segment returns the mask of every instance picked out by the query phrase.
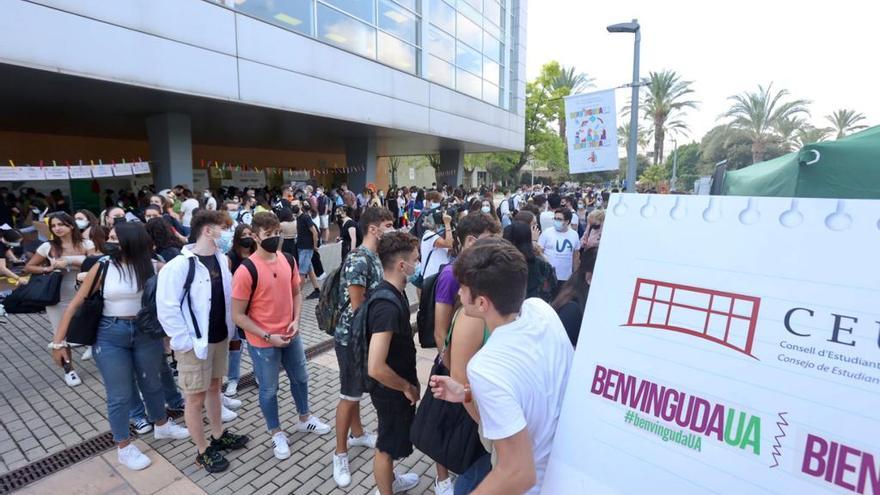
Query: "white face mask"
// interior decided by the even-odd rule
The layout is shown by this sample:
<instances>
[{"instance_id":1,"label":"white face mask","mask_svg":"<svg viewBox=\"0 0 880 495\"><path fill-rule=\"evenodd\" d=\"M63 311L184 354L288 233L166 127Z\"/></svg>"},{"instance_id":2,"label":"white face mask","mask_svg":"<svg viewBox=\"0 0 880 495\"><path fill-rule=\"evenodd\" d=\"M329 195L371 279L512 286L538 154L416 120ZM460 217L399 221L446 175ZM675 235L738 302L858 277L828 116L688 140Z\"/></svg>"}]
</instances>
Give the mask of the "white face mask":
<instances>
[{"instance_id":1,"label":"white face mask","mask_svg":"<svg viewBox=\"0 0 880 495\"><path fill-rule=\"evenodd\" d=\"M78 229L83 230L89 227L89 221L87 220L76 220L75 222L76 224Z\"/></svg>"},{"instance_id":2,"label":"white face mask","mask_svg":"<svg viewBox=\"0 0 880 495\"><path fill-rule=\"evenodd\" d=\"M488 206L482 206L481 209L482 213L487 214L489 214L491 210L492 209Z\"/></svg>"}]
</instances>

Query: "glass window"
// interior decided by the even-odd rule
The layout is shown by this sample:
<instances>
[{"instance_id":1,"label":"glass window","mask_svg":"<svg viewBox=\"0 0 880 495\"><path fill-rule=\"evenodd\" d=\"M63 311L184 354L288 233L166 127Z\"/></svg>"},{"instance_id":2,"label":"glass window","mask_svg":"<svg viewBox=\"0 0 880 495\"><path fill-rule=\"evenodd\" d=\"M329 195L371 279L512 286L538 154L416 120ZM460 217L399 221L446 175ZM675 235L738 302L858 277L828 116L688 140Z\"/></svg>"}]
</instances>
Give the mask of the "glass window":
<instances>
[{"instance_id":1,"label":"glass window","mask_svg":"<svg viewBox=\"0 0 880 495\"><path fill-rule=\"evenodd\" d=\"M486 22L485 24L484 22L484 27L488 33L489 33L493 36L500 39L502 35L501 32L501 28L491 23Z\"/></svg>"},{"instance_id":2,"label":"glass window","mask_svg":"<svg viewBox=\"0 0 880 495\"><path fill-rule=\"evenodd\" d=\"M457 42L457 50L456 63L458 66L478 75L482 75L482 56L476 51L461 42Z\"/></svg>"},{"instance_id":3,"label":"glass window","mask_svg":"<svg viewBox=\"0 0 880 495\"><path fill-rule=\"evenodd\" d=\"M486 57L484 60L483 75L484 79L496 85L500 85L500 80L502 71L500 65L496 62Z\"/></svg>"},{"instance_id":4,"label":"glass window","mask_svg":"<svg viewBox=\"0 0 880 495\"><path fill-rule=\"evenodd\" d=\"M478 25L482 24L482 20L483 18L480 12L469 5L459 1L457 5L457 9L459 13L462 13Z\"/></svg>"},{"instance_id":5,"label":"glass window","mask_svg":"<svg viewBox=\"0 0 880 495\"><path fill-rule=\"evenodd\" d=\"M417 9L417 4L416 0L395 0L396 2L397 3L409 9L414 12L418 12Z\"/></svg>"},{"instance_id":6,"label":"glass window","mask_svg":"<svg viewBox=\"0 0 880 495\"><path fill-rule=\"evenodd\" d=\"M417 45L417 32L416 17L410 12L387 0L380 0L379 5L379 20L378 25L381 29L409 42Z\"/></svg>"},{"instance_id":7,"label":"glass window","mask_svg":"<svg viewBox=\"0 0 880 495\"><path fill-rule=\"evenodd\" d=\"M456 72L457 77L456 88L461 92L479 99L482 97L482 80L478 77L460 69L459 68Z\"/></svg>"},{"instance_id":8,"label":"glass window","mask_svg":"<svg viewBox=\"0 0 880 495\"><path fill-rule=\"evenodd\" d=\"M318 4L317 16L318 36L321 40L329 42L342 48L370 58L375 58L376 54L375 40L376 42L375 29L340 12L322 5Z\"/></svg>"},{"instance_id":9,"label":"glass window","mask_svg":"<svg viewBox=\"0 0 880 495\"><path fill-rule=\"evenodd\" d=\"M482 11L482 0L463 0L465 1L463 2L459 0L459 6L466 5L465 2L468 4L478 11Z\"/></svg>"},{"instance_id":10,"label":"glass window","mask_svg":"<svg viewBox=\"0 0 880 495\"><path fill-rule=\"evenodd\" d=\"M470 20L462 14L458 12L457 21L457 31L456 35L457 39L463 41L478 50L481 49L482 29L475 23Z\"/></svg>"},{"instance_id":11,"label":"glass window","mask_svg":"<svg viewBox=\"0 0 880 495\"><path fill-rule=\"evenodd\" d=\"M483 53L494 60L499 61L501 60L502 48L500 41L487 32L484 32L483 41Z\"/></svg>"},{"instance_id":12,"label":"glass window","mask_svg":"<svg viewBox=\"0 0 880 495\"><path fill-rule=\"evenodd\" d=\"M501 25L502 13L502 7L494 0L485 0L484 17L491 22L497 25Z\"/></svg>"},{"instance_id":13,"label":"glass window","mask_svg":"<svg viewBox=\"0 0 880 495\"><path fill-rule=\"evenodd\" d=\"M415 73L416 69L416 48L394 37L379 31L378 38L378 60L389 65L408 72Z\"/></svg>"},{"instance_id":14,"label":"glass window","mask_svg":"<svg viewBox=\"0 0 880 495\"><path fill-rule=\"evenodd\" d=\"M454 36L455 32L455 11L452 7L442 0L430 0L430 21Z\"/></svg>"},{"instance_id":15,"label":"glass window","mask_svg":"<svg viewBox=\"0 0 880 495\"><path fill-rule=\"evenodd\" d=\"M321 0L328 4L333 5L371 24L375 24L375 0Z\"/></svg>"},{"instance_id":16,"label":"glass window","mask_svg":"<svg viewBox=\"0 0 880 495\"><path fill-rule=\"evenodd\" d=\"M483 100L487 102L497 106L499 103L500 96L500 92L499 87L484 80L483 87Z\"/></svg>"},{"instance_id":17,"label":"glass window","mask_svg":"<svg viewBox=\"0 0 880 495\"><path fill-rule=\"evenodd\" d=\"M311 35L312 1L308 0L251 0L235 6L237 10L267 21L286 29Z\"/></svg>"},{"instance_id":18,"label":"glass window","mask_svg":"<svg viewBox=\"0 0 880 495\"><path fill-rule=\"evenodd\" d=\"M430 80L439 84L452 88L454 85L455 70L454 66L433 56L429 56L427 62L426 77Z\"/></svg>"},{"instance_id":19,"label":"glass window","mask_svg":"<svg viewBox=\"0 0 880 495\"><path fill-rule=\"evenodd\" d=\"M434 26L430 26L428 32L428 49L430 53L450 62L454 62L455 58L455 43L452 37Z\"/></svg>"}]
</instances>

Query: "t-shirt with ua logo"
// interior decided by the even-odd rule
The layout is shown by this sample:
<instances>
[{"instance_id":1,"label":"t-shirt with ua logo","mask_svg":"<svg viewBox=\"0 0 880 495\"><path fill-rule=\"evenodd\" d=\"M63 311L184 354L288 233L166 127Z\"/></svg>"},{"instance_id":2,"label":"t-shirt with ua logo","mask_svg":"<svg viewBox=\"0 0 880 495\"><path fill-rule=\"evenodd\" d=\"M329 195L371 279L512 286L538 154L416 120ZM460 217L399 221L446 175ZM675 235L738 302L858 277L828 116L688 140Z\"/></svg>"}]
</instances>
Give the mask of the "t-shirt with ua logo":
<instances>
[{"instance_id":1,"label":"t-shirt with ua logo","mask_svg":"<svg viewBox=\"0 0 880 495\"><path fill-rule=\"evenodd\" d=\"M539 245L543 248L545 257L555 269L558 281L565 281L569 279L572 273L574 253L580 249L580 240L576 230L569 229L564 232L559 232L554 228L550 228L543 231L539 239Z\"/></svg>"}]
</instances>

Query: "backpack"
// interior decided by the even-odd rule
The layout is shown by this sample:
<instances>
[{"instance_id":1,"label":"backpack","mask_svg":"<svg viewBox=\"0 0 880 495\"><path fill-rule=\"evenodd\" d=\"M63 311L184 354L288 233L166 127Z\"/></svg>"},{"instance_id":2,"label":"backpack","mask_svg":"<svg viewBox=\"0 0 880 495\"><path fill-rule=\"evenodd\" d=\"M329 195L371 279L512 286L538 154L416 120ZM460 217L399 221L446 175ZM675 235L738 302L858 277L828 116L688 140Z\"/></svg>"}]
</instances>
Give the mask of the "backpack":
<instances>
[{"instance_id":1,"label":"backpack","mask_svg":"<svg viewBox=\"0 0 880 495\"><path fill-rule=\"evenodd\" d=\"M393 302L397 307L401 315L401 325L409 325L409 313L408 308L404 308L398 296L389 288L379 288L372 291L365 301L354 313L350 333L350 347L352 359L354 378L354 383L361 383L364 391L371 392L376 388L377 382L369 376L367 370L369 345L367 328L369 312L369 307L378 300L385 300Z\"/></svg>"},{"instance_id":2,"label":"backpack","mask_svg":"<svg viewBox=\"0 0 880 495\"><path fill-rule=\"evenodd\" d=\"M135 319L135 324L141 331L150 336L156 338L161 338L166 336L166 335L157 315L156 296L156 289L158 277L158 273L149 278L145 283L142 295L142 307L138 312ZM201 339L201 333L189 299L191 286L195 275L195 257L190 257L186 279L184 285L184 292L179 303L182 309L184 299L188 299L188 305L190 314L195 330L197 338Z\"/></svg>"},{"instance_id":3,"label":"backpack","mask_svg":"<svg viewBox=\"0 0 880 495\"><path fill-rule=\"evenodd\" d=\"M442 265L437 273L424 279L422 284L416 323L416 327L420 344L422 348L437 348L434 335L435 321L435 306L436 286L440 275L447 265Z\"/></svg>"},{"instance_id":4,"label":"backpack","mask_svg":"<svg viewBox=\"0 0 880 495\"><path fill-rule=\"evenodd\" d=\"M322 284L318 303L315 308L315 315L319 328L329 335L334 337L337 324L342 314L347 308L351 300L346 300L343 304L339 303L341 299L340 282L344 264L344 259L342 265L330 273Z\"/></svg>"},{"instance_id":5,"label":"backpack","mask_svg":"<svg viewBox=\"0 0 880 495\"><path fill-rule=\"evenodd\" d=\"M258 283L258 271L255 265L249 258L245 258L240 265L245 267L249 273L252 279L251 290L247 305L244 313L248 314L252 299ZM287 261L292 271L291 277L292 275L298 272L298 267L296 262L291 254L282 251L283 256Z\"/></svg>"}]
</instances>

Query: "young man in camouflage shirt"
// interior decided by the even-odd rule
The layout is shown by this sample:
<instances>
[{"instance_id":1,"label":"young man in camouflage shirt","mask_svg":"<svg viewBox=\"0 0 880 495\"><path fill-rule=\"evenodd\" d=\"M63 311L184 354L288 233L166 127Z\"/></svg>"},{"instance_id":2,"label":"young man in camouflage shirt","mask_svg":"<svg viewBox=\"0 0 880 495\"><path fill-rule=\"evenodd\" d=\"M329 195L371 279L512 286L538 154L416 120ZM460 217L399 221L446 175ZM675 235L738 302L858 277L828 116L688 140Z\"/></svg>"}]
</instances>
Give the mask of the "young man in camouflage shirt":
<instances>
[{"instance_id":1,"label":"young man in camouflage shirt","mask_svg":"<svg viewBox=\"0 0 880 495\"><path fill-rule=\"evenodd\" d=\"M394 230L394 216L388 209L379 207L370 207L361 214L359 223L363 234L363 244L349 254L343 264L339 288L341 292L340 303L344 305L335 333L335 347L340 373L340 399L336 414L336 428L337 444L333 459L334 479L340 488L348 486L351 481L348 459L348 448L354 446L375 448L376 440L375 434L365 432L360 417L360 402L365 392L360 383L356 383L354 378L353 361L350 353L349 336L354 313L366 299L369 292L383 280L383 268L377 253L379 240L383 234Z\"/></svg>"}]
</instances>

